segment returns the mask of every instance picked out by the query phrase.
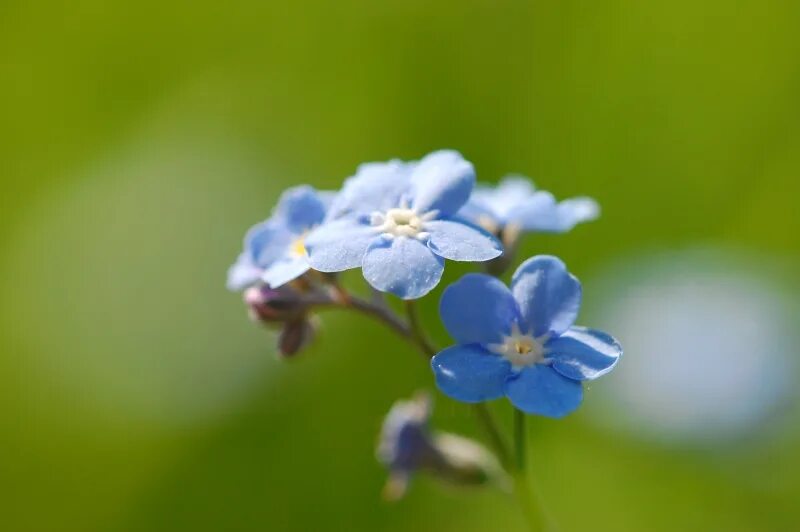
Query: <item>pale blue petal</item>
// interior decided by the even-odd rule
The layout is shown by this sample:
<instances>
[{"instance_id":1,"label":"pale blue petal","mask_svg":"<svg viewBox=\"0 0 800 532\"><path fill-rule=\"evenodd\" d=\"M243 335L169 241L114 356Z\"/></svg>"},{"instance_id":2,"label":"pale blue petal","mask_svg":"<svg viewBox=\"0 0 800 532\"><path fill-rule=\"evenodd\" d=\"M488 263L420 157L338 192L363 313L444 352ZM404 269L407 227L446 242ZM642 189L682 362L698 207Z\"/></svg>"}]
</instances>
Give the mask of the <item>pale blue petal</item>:
<instances>
[{"instance_id":1,"label":"pale blue petal","mask_svg":"<svg viewBox=\"0 0 800 532\"><path fill-rule=\"evenodd\" d=\"M413 191L413 207L420 213L436 210L443 216L453 215L466 203L469 198L475 183L475 173L472 164L465 160L458 152L450 150L442 150L430 154L419 161L411 176L411 183Z\"/></svg>"},{"instance_id":2,"label":"pale blue petal","mask_svg":"<svg viewBox=\"0 0 800 532\"><path fill-rule=\"evenodd\" d=\"M288 189L282 195L275 210L275 216L283 220L290 230L295 233L301 233L321 223L325 216L326 206L315 190L311 186L303 185Z\"/></svg>"},{"instance_id":3,"label":"pale blue petal","mask_svg":"<svg viewBox=\"0 0 800 532\"><path fill-rule=\"evenodd\" d=\"M397 160L392 160L388 162L379 162L366 163L359 166L355 175L346 180L341 191L330 207L328 218L335 219L348 214L370 214L375 211L385 211L399 206L401 197L409 191L409 177L414 165Z\"/></svg>"},{"instance_id":4,"label":"pale blue petal","mask_svg":"<svg viewBox=\"0 0 800 532\"><path fill-rule=\"evenodd\" d=\"M276 288L301 276L310 269L307 257L303 256L297 257L288 257L277 261L264 271L260 278L272 288Z\"/></svg>"},{"instance_id":5,"label":"pale blue petal","mask_svg":"<svg viewBox=\"0 0 800 532\"><path fill-rule=\"evenodd\" d=\"M529 414L535 414L559 419L577 409L582 400L583 392L581 383L563 376L550 367L542 364L537 364L523 368L517 375L508 380L506 393L509 399L515 407Z\"/></svg>"},{"instance_id":6,"label":"pale blue petal","mask_svg":"<svg viewBox=\"0 0 800 532\"><path fill-rule=\"evenodd\" d=\"M501 243L493 236L484 230L461 222L450 220L436 220L425 223L425 230L430 233L428 245L436 254L450 260L461 261L486 261L497 257L502 254L503 250Z\"/></svg>"},{"instance_id":7,"label":"pale blue petal","mask_svg":"<svg viewBox=\"0 0 800 532\"><path fill-rule=\"evenodd\" d=\"M474 224L479 225L489 222L500 226L501 220L492 207L491 202L486 200L486 191L481 191L476 189L473 193L468 201L458 212L456 217Z\"/></svg>"},{"instance_id":8,"label":"pale blue petal","mask_svg":"<svg viewBox=\"0 0 800 532\"><path fill-rule=\"evenodd\" d=\"M283 256L287 248L296 237L294 233L282 222L271 219L254 226L249 229L245 237L244 246L245 250L250 256L251 261L257 266L263 268L268 266Z\"/></svg>"},{"instance_id":9,"label":"pale blue petal","mask_svg":"<svg viewBox=\"0 0 800 532\"><path fill-rule=\"evenodd\" d=\"M534 194L535 188L532 182L524 176L510 175L503 178L499 183L496 188L492 189L485 199L485 201L491 208L497 217L505 224L508 220L508 215L514 208L522 203Z\"/></svg>"},{"instance_id":10,"label":"pale blue petal","mask_svg":"<svg viewBox=\"0 0 800 532\"><path fill-rule=\"evenodd\" d=\"M546 357L552 361L553 368L566 377L576 380L589 380L597 378L611 371L617 363L622 353L622 348L614 338L604 332L580 327L572 327L562 335L549 341L545 346Z\"/></svg>"},{"instance_id":11,"label":"pale blue petal","mask_svg":"<svg viewBox=\"0 0 800 532\"><path fill-rule=\"evenodd\" d=\"M404 299L416 299L430 292L440 281L444 267L444 260L430 251L426 245L415 238L399 237L388 239L382 237L374 240L367 251L363 263L363 273L366 280L376 289L394 294Z\"/></svg>"},{"instance_id":12,"label":"pale blue petal","mask_svg":"<svg viewBox=\"0 0 800 532\"><path fill-rule=\"evenodd\" d=\"M561 201L558 205L558 211L561 231L567 231L571 229L579 223L596 220L600 214L600 209L599 205L594 199L587 197L577 197Z\"/></svg>"},{"instance_id":13,"label":"pale blue petal","mask_svg":"<svg viewBox=\"0 0 800 532\"><path fill-rule=\"evenodd\" d=\"M366 251L370 244L377 236L375 230L367 223L352 217L348 217L324 223L309 234L304 243L308 256L309 265L316 270L324 272L337 272L361 266Z\"/></svg>"},{"instance_id":14,"label":"pale blue petal","mask_svg":"<svg viewBox=\"0 0 800 532\"><path fill-rule=\"evenodd\" d=\"M515 272L512 279L511 290L520 308L525 329L536 337L549 333L554 336L559 335L569 328L575 321L581 303L581 286L578 280L568 272L563 262L555 256L540 255L526 260Z\"/></svg>"},{"instance_id":15,"label":"pale blue petal","mask_svg":"<svg viewBox=\"0 0 800 532\"><path fill-rule=\"evenodd\" d=\"M527 231L537 231L546 232L557 231L560 223L557 202L551 193L544 191L538 191L518 201L506 212L505 218L505 222L509 224L515 224Z\"/></svg>"},{"instance_id":16,"label":"pale blue petal","mask_svg":"<svg viewBox=\"0 0 800 532\"><path fill-rule=\"evenodd\" d=\"M508 213L507 219L508 223L516 223L527 231L562 233L571 230L578 223L596 219L599 215L599 207L595 201L590 198L573 198L557 203L551 194L547 192L538 192L516 206Z\"/></svg>"},{"instance_id":17,"label":"pale blue petal","mask_svg":"<svg viewBox=\"0 0 800 532\"><path fill-rule=\"evenodd\" d=\"M462 344L479 343L485 344L502 342L502 336L510 334L511 324L519 320L519 312L515 301L509 289L497 278L483 274L467 274L444 290L440 303L440 316L447 330L454 339Z\"/></svg>"},{"instance_id":18,"label":"pale blue petal","mask_svg":"<svg viewBox=\"0 0 800 532\"><path fill-rule=\"evenodd\" d=\"M499 398L505 394L506 380L511 373L511 365L504 357L488 352L478 344L453 346L442 351L432 358L431 363L434 372L437 385L444 394L452 398L463 402L474 403Z\"/></svg>"},{"instance_id":19,"label":"pale blue petal","mask_svg":"<svg viewBox=\"0 0 800 532\"><path fill-rule=\"evenodd\" d=\"M235 263L228 270L226 286L230 291L239 291L256 283L261 277L262 270L254 265L248 252L243 252L238 257Z\"/></svg>"}]
</instances>

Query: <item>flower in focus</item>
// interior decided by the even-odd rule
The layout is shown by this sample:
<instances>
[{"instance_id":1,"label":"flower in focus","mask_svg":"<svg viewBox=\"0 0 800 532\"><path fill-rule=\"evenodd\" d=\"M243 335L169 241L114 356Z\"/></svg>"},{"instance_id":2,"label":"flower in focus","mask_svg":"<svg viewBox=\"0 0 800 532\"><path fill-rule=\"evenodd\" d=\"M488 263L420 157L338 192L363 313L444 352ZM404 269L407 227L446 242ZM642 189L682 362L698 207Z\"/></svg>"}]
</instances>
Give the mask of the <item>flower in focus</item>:
<instances>
[{"instance_id":1,"label":"flower in focus","mask_svg":"<svg viewBox=\"0 0 800 532\"><path fill-rule=\"evenodd\" d=\"M487 232L454 216L467 201L472 191L475 180L474 167L454 151L437 151L417 162L407 163L396 161L362 164L355 175L346 181L341 192L331 206L331 220L310 233L306 241L310 264L314 269L324 272L336 272L361 267L365 278L374 288L407 299L418 298L426 294L438 284L443 272L445 259L460 261L487 261L500 255L503 251L499 241Z\"/></svg>"},{"instance_id":2,"label":"flower in focus","mask_svg":"<svg viewBox=\"0 0 800 532\"><path fill-rule=\"evenodd\" d=\"M228 272L227 286L231 290L240 290L261 281L273 287L278 287L298 277L308 271L309 267L304 241L309 231L321 223L325 217L328 203L330 203L330 193L320 192L306 185L288 189L282 195L270 218L249 229L244 240L244 249Z\"/></svg>"},{"instance_id":3,"label":"flower in focus","mask_svg":"<svg viewBox=\"0 0 800 532\"><path fill-rule=\"evenodd\" d=\"M592 221L599 216L599 206L593 199L586 197L576 197L557 202L553 195L547 191L537 190L529 180L520 176L511 176L504 178L496 187L478 185L467 204L460 210L459 215L495 234L502 232L505 228L512 228L516 231L560 233L567 232L580 222Z\"/></svg>"},{"instance_id":4,"label":"flower in focus","mask_svg":"<svg viewBox=\"0 0 800 532\"><path fill-rule=\"evenodd\" d=\"M384 420L377 449L377 457L389 470L389 478L384 489L384 497L389 500L397 500L406 493L412 474L418 471L425 471L451 484L466 486L482 485L490 481L502 483L506 480L499 464L492 454L479 444L466 438L448 433L432 432L428 426L433 404L427 393L417 393L412 399L398 401L394 404Z\"/></svg>"},{"instance_id":5,"label":"flower in focus","mask_svg":"<svg viewBox=\"0 0 800 532\"><path fill-rule=\"evenodd\" d=\"M434 356L431 362L438 386L443 393L460 401L474 403L506 396L519 409L527 413L559 418L575 410L581 402L583 393L581 381L594 379L607 373L615 366L622 353L621 347L614 338L601 331L573 326L581 301L581 287L579 281L568 272L563 262L555 257L541 255L527 260L514 272L510 290L496 278L481 274L468 274L446 289L440 302L440 313L445 326L459 344L446 349Z\"/></svg>"}]
</instances>

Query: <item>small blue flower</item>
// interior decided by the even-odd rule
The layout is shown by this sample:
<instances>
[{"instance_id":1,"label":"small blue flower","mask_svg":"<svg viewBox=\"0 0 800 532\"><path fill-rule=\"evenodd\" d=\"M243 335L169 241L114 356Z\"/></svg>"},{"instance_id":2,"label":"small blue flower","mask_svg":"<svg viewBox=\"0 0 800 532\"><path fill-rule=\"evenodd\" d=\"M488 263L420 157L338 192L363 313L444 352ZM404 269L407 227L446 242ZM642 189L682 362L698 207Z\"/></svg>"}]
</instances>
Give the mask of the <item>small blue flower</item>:
<instances>
[{"instance_id":1,"label":"small blue flower","mask_svg":"<svg viewBox=\"0 0 800 532\"><path fill-rule=\"evenodd\" d=\"M460 211L459 215L485 228L494 234L509 226L513 226L518 230L526 232L538 232L561 233L569 231L579 223L596 219L599 215L599 206L593 199L586 197L577 197L557 202L551 193L541 190L536 190L528 179L518 176L510 176L505 178L495 187L478 184L469 201Z\"/></svg>"},{"instance_id":2,"label":"small blue flower","mask_svg":"<svg viewBox=\"0 0 800 532\"><path fill-rule=\"evenodd\" d=\"M595 379L609 372L616 364L622 353L621 347L614 338L601 331L573 326L581 302L581 287L579 281L569 273L561 260L551 256L536 256L524 262L513 275L510 291L499 279L484 274L468 274L446 289L440 302L440 313L446 328L459 344L444 350L432 358L432 365L438 386L444 394L458 400L471 403L507 396L514 405L524 412L558 418L576 410L582 399L582 381Z\"/></svg>"},{"instance_id":3,"label":"small blue flower","mask_svg":"<svg viewBox=\"0 0 800 532\"><path fill-rule=\"evenodd\" d=\"M502 254L501 244L486 231L453 217L468 200L475 181L474 167L455 151L438 151L428 155L418 162L408 163L394 160L384 163L369 163L360 166L355 176L348 179L331 207L330 221L311 233L306 241L310 264L314 269L325 272L336 272L361 267L365 278L374 288L407 299L418 298L426 294L438 284L444 270L444 259L460 261L487 261Z\"/></svg>"},{"instance_id":4,"label":"small blue flower","mask_svg":"<svg viewBox=\"0 0 800 532\"><path fill-rule=\"evenodd\" d=\"M311 229L322 223L325 218L328 205L332 200L332 194L328 192L319 192L309 186L304 185L288 189L282 195L270 218L250 228L244 238L244 249L228 272L227 287L232 290L240 290L256 283L262 281L274 288L282 285L298 277L310 269L304 244L305 237Z\"/></svg>"}]
</instances>

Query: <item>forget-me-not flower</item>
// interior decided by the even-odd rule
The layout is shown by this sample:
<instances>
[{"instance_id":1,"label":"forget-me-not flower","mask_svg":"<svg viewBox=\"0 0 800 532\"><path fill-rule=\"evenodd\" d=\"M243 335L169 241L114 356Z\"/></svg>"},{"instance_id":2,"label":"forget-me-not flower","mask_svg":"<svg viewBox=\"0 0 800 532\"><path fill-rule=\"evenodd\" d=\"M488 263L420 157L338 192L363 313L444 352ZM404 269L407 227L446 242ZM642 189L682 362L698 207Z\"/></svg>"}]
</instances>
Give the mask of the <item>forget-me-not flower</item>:
<instances>
[{"instance_id":1,"label":"forget-me-not flower","mask_svg":"<svg viewBox=\"0 0 800 532\"><path fill-rule=\"evenodd\" d=\"M560 233L567 232L579 223L596 219L599 215L599 207L595 200L587 197L576 197L557 202L553 195L547 191L537 190L529 180L520 176L507 176L495 187L479 184L474 191L469 201L458 214L494 233L498 233L507 227L513 227L517 230L525 232L537 232Z\"/></svg>"},{"instance_id":2,"label":"forget-me-not flower","mask_svg":"<svg viewBox=\"0 0 800 532\"><path fill-rule=\"evenodd\" d=\"M440 313L446 328L459 344L444 350L432 358L432 365L438 386L443 393L457 400L473 403L507 396L516 407L527 413L559 418L575 410L582 400L582 381L596 379L614 368L623 351L615 339L601 331L573 326L581 301L581 285L559 258L543 255L528 259L514 272L510 290L496 278L481 274L468 274L446 289L440 302Z\"/></svg>"},{"instance_id":3,"label":"forget-me-not flower","mask_svg":"<svg viewBox=\"0 0 800 532\"><path fill-rule=\"evenodd\" d=\"M289 188L282 195L270 218L250 228L246 234L244 241L244 249L228 272L227 287L232 290L241 290L262 280L274 289L302 275L310 268L304 243L305 238L309 231L324 221L332 194L328 192L319 192L308 185Z\"/></svg>"},{"instance_id":4,"label":"forget-me-not flower","mask_svg":"<svg viewBox=\"0 0 800 532\"><path fill-rule=\"evenodd\" d=\"M374 288L407 299L418 298L426 294L438 284L443 272L445 259L460 261L487 261L502 254L501 244L486 231L455 217L456 213L467 201L473 189L475 178L474 167L457 152L445 150L432 153L417 162L407 163L396 161L362 164L354 176L347 180L341 192L330 208L334 220L324 224L310 234L306 241L310 264L314 269L325 272L335 272L361 267L365 278Z\"/></svg>"}]
</instances>

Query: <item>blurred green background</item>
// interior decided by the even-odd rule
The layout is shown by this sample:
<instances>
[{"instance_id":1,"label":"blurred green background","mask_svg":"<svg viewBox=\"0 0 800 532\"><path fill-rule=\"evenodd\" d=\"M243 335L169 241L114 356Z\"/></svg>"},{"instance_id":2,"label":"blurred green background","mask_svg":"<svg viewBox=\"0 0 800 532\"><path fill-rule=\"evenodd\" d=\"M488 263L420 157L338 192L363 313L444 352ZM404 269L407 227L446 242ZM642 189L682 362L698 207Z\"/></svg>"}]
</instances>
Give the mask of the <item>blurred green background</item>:
<instances>
[{"instance_id":1,"label":"blurred green background","mask_svg":"<svg viewBox=\"0 0 800 532\"><path fill-rule=\"evenodd\" d=\"M4 2L0 4L0 503L4 531L342 530L517 530L522 526L518 509L501 493L452 491L419 477L405 500L390 506L378 497L386 475L374 458L374 444L382 417L394 400L433 384L430 372L404 345L362 317L327 314L321 337L310 351L286 364L275 359L272 336L248 321L239 296L224 290L225 271L239 251L245 228L266 216L282 188L300 182L333 189L363 161L419 157L436 148L456 148L475 164L480 179L491 182L508 172L522 172L560 196L591 195L603 205L603 218L561 237L531 237L523 251L557 253L585 283L587 325L603 322L608 273L643 256L708 245L736 249L748 271L769 281L791 303L798 294L800 159L800 3L794 1L526 1L158 2ZM623 409L603 409L600 397L615 384L610 377L590 387L586 408L562 421L534 420L531 453L543 498L563 530L797 530L800 526L800 417L784 411L770 430L755 425L736 441L721 438L703 446L657 440L601 421L624 416ZM477 436L467 409L438 395L435 422L443 428ZM437 292L426 301L425 316L440 343L447 342L435 314ZM502 422L510 422L506 402L492 405ZM797 359L798 349L785 337L786 357ZM785 330L796 328L798 315L790 310ZM675 351L687 346L686 338L675 335ZM447 280L466 270L450 265ZM647 356L627 349L626 359Z\"/></svg>"}]
</instances>

